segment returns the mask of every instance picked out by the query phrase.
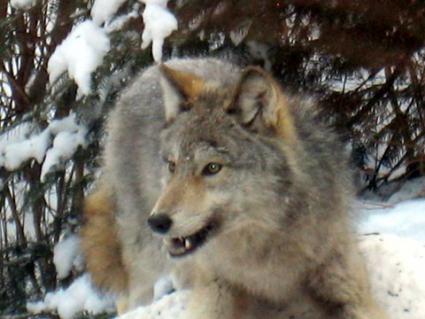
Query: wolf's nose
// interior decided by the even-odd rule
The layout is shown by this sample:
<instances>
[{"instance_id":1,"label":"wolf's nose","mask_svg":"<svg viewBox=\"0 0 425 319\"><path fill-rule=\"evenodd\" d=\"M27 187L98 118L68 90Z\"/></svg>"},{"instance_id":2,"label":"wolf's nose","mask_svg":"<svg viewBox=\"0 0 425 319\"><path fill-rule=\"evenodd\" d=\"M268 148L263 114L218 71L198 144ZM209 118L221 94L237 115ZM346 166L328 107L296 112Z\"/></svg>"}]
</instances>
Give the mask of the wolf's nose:
<instances>
[{"instance_id":1,"label":"wolf's nose","mask_svg":"<svg viewBox=\"0 0 425 319\"><path fill-rule=\"evenodd\" d=\"M149 217L147 221L150 227L153 231L158 233L165 234L170 228L172 224L172 220L171 219L168 215L164 214L160 214Z\"/></svg>"}]
</instances>

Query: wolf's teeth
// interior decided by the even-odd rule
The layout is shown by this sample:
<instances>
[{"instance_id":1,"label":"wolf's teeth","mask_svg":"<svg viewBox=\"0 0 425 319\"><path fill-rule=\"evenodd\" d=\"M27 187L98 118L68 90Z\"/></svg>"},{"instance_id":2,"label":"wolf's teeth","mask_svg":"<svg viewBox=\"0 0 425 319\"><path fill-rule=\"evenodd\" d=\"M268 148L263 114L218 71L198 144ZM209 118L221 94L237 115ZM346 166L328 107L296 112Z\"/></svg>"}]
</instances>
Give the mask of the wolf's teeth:
<instances>
[{"instance_id":1,"label":"wolf's teeth","mask_svg":"<svg viewBox=\"0 0 425 319\"><path fill-rule=\"evenodd\" d=\"M186 250L188 250L192 248L192 244L190 240L189 239L185 239L185 246Z\"/></svg>"}]
</instances>

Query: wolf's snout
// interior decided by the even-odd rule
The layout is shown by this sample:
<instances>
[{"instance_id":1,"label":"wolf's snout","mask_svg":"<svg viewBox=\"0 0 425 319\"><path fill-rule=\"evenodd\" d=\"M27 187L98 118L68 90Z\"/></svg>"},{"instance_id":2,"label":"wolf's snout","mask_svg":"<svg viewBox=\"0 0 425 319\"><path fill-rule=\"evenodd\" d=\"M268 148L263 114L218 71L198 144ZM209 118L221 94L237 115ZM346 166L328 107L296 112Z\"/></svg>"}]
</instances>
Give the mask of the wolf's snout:
<instances>
[{"instance_id":1,"label":"wolf's snout","mask_svg":"<svg viewBox=\"0 0 425 319\"><path fill-rule=\"evenodd\" d=\"M149 217L147 221L150 227L153 231L158 233L163 234L167 233L170 228L172 224L172 220L171 219L168 215L164 214L160 214Z\"/></svg>"}]
</instances>

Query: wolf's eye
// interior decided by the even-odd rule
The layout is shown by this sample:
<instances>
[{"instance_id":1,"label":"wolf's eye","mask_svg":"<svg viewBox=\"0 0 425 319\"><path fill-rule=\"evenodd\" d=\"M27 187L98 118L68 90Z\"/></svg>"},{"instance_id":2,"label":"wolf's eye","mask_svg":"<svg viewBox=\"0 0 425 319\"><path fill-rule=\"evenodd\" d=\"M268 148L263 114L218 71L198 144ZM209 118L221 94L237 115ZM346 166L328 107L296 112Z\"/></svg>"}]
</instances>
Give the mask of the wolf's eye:
<instances>
[{"instance_id":1,"label":"wolf's eye","mask_svg":"<svg viewBox=\"0 0 425 319\"><path fill-rule=\"evenodd\" d=\"M174 173L175 171L176 166L175 162L169 161L168 162L168 169L170 173Z\"/></svg>"},{"instance_id":2,"label":"wolf's eye","mask_svg":"<svg viewBox=\"0 0 425 319\"><path fill-rule=\"evenodd\" d=\"M208 175L212 175L216 174L221 170L222 166L221 164L217 163L208 163L204 168L202 172L202 174L208 176Z\"/></svg>"}]
</instances>

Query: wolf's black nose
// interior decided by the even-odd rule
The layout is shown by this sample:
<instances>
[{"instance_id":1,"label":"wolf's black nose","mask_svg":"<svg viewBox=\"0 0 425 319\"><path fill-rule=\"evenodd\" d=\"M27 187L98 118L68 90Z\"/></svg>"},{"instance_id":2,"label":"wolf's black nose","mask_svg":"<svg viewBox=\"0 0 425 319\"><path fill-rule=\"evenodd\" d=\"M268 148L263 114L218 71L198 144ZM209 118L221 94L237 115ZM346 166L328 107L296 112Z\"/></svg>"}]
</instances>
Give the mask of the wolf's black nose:
<instances>
[{"instance_id":1,"label":"wolf's black nose","mask_svg":"<svg viewBox=\"0 0 425 319\"><path fill-rule=\"evenodd\" d=\"M164 214L160 214L149 217L147 221L150 227L153 231L158 233L165 234L170 228L172 224L172 220L171 219L168 215Z\"/></svg>"}]
</instances>

